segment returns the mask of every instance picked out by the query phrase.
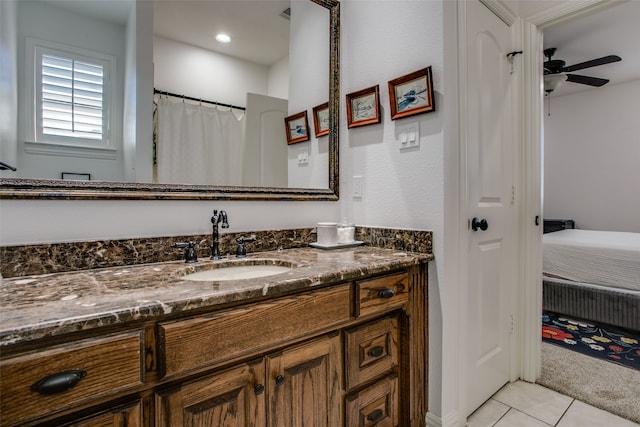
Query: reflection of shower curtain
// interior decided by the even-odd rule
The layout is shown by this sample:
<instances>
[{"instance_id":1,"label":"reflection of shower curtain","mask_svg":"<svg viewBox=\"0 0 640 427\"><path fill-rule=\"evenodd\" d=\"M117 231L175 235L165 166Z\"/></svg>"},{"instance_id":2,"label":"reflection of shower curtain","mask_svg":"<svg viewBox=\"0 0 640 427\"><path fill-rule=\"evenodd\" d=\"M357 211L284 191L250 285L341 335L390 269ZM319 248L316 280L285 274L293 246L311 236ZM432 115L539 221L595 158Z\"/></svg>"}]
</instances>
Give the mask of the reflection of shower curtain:
<instances>
[{"instance_id":1,"label":"reflection of shower curtain","mask_svg":"<svg viewBox=\"0 0 640 427\"><path fill-rule=\"evenodd\" d=\"M172 101L161 96L158 101L157 164L157 182L162 183L193 184L228 185L242 185L243 170L242 166L244 149L243 118L238 119L232 111L222 111L212 107Z\"/></svg>"}]
</instances>

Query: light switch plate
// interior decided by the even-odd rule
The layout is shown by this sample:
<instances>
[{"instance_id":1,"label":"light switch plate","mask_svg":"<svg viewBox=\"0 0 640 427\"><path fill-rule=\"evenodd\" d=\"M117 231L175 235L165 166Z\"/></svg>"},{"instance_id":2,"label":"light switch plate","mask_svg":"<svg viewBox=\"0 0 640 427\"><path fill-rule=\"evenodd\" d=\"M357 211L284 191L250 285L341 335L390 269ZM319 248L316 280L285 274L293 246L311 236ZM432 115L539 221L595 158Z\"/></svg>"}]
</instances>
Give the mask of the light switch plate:
<instances>
[{"instance_id":1,"label":"light switch plate","mask_svg":"<svg viewBox=\"0 0 640 427\"><path fill-rule=\"evenodd\" d=\"M398 141L399 149L401 150L419 147L420 143L419 132L419 122L413 122L411 123L407 123L397 126Z\"/></svg>"},{"instance_id":2,"label":"light switch plate","mask_svg":"<svg viewBox=\"0 0 640 427\"><path fill-rule=\"evenodd\" d=\"M352 186L352 190L353 198L362 198L362 176L353 176Z\"/></svg>"},{"instance_id":3,"label":"light switch plate","mask_svg":"<svg viewBox=\"0 0 640 427\"><path fill-rule=\"evenodd\" d=\"M301 165L307 165L309 162L309 154L307 150L305 148L298 153L298 164Z\"/></svg>"}]
</instances>

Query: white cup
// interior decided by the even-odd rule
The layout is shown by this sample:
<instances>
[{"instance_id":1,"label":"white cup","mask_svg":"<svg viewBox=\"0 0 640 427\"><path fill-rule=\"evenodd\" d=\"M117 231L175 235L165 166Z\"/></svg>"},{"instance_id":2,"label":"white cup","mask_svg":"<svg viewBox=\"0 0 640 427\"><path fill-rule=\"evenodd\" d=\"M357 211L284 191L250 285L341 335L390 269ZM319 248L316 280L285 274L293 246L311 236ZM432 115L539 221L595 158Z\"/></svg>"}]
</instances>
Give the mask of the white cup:
<instances>
[{"instance_id":1,"label":"white cup","mask_svg":"<svg viewBox=\"0 0 640 427\"><path fill-rule=\"evenodd\" d=\"M338 242L337 229L337 223L333 222L321 222L317 224L317 243L324 245L334 245Z\"/></svg>"}]
</instances>

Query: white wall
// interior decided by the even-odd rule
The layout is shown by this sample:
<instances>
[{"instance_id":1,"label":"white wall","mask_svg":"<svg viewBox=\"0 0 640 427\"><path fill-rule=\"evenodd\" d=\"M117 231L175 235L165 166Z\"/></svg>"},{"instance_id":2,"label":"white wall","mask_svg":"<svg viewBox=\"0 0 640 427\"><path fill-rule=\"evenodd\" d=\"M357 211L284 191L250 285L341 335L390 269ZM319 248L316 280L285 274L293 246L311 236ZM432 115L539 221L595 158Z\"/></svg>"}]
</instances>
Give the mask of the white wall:
<instances>
[{"instance_id":1,"label":"white wall","mask_svg":"<svg viewBox=\"0 0 640 427\"><path fill-rule=\"evenodd\" d=\"M640 96L640 79L630 82L611 85L569 95L551 98L551 116L545 114L544 149L544 217L548 219L575 219L577 227L585 229L640 232L640 129L640 119L638 103Z\"/></svg>"},{"instance_id":2,"label":"white wall","mask_svg":"<svg viewBox=\"0 0 640 427\"><path fill-rule=\"evenodd\" d=\"M16 167L17 163L17 129L16 125L18 116L18 97L17 86L18 72L16 60L17 54L17 34L16 30L17 18L17 6L14 0L0 1L0 160L9 165ZM15 177L17 173L9 170L0 170L0 177Z\"/></svg>"},{"instance_id":3,"label":"white wall","mask_svg":"<svg viewBox=\"0 0 640 427\"><path fill-rule=\"evenodd\" d=\"M153 91L153 83L151 78L144 78L153 75L152 57L153 39L153 7L151 2L135 2L130 11L126 31L126 62L125 101L123 105L123 143L125 175L128 181L149 182L153 181L153 165L151 160L153 151L153 126L152 122L153 112L152 102L145 102Z\"/></svg>"},{"instance_id":4,"label":"white wall","mask_svg":"<svg viewBox=\"0 0 640 427\"><path fill-rule=\"evenodd\" d=\"M268 91L269 67L238 59L233 57L161 37L154 37L153 55L154 67L154 84L157 89L209 100L245 107L247 92L267 95Z\"/></svg>"},{"instance_id":5,"label":"white wall","mask_svg":"<svg viewBox=\"0 0 640 427\"><path fill-rule=\"evenodd\" d=\"M120 113L123 97L124 66L125 48L124 27L89 18L42 2L28 1L19 1L17 9L18 86L20 94L25 94L27 90L28 76L31 71L27 69L25 54L27 37L50 41L77 48L96 51L116 58L116 72L112 79L115 84L113 103ZM115 160L88 158L83 158L82 167L77 168L78 158L74 156L67 156L60 154L52 156L25 152L24 141L33 142L33 131L29 132L28 118L32 107L25 96L19 96L18 136L17 141L3 141L3 144L18 143L18 176L29 177L59 179L62 171L70 172L91 173L93 179L123 181L122 138L122 113L112 115L111 148L118 150Z\"/></svg>"},{"instance_id":6,"label":"white wall","mask_svg":"<svg viewBox=\"0 0 640 427\"><path fill-rule=\"evenodd\" d=\"M268 84L268 96L284 99L289 99L289 60L288 56L273 64L269 69Z\"/></svg>"}]
</instances>

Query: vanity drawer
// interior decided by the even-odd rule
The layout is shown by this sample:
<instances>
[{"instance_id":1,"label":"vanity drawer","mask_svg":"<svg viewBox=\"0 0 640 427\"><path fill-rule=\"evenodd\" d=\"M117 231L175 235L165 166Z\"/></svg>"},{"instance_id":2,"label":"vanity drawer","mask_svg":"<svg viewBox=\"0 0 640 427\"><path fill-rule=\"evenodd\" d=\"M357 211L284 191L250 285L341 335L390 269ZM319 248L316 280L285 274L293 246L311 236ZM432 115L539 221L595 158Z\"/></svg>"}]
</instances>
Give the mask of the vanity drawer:
<instances>
[{"instance_id":1,"label":"vanity drawer","mask_svg":"<svg viewBox=\"0 0 640 427\"><path fill-rule=\"evenodd\" d=\"M163 356L165 377L189 370L201 368L235 358L256 353L322 331L326 331L335 326L350 319L350 285L346 284L323 290L285 297L271 301L229 310L202 317L160 324L160 351Z\"/></svg>"},{"instance_id":2,"label":"vanity drawer","mask_svg":"<svg viewBox=\"0 0 640 427\"><path fill-rule=\"evenodd\" d=\"M389 275L368 280L356 281L356 316L364 316L380 312L381 313L401 306L407 303L409 292L409 280L408 273L405 272L397 274Z\"/></svg>"},{"instance_id":3,"label":"vanity drawer","mask_svg":"<svg viewBox=\"0 0 640 427\"><path fill-rule=\"evenodd\" d=\"M128 388L142 384L143 380L142 359L143 331L135 331L98 339L89 339L6 360L0 361L0 375L2 379L0 386L0 425L4 426L19 425L33 419L107 397ZM64 386L71 383L76 383L72 386Z\"/></svg>"},{"instance_id":4,"label":"vanity drawer","mask_svg":"<svg viewBox=\"0 0 640 427\"><path fill-rule=\"evenodd\" d=\"M345 362L346 368L346 388L349 390L378 376L390 371L398 365L398 317L387 317L345 332L346 358Z\"/></svg>"},{"instance_id":5,"label":"vanity drawer","mask_svg":"<svg viewBox=\"0 0 640 427\"><path fill-rule=\"evenodd\" d=\"M355 394L353 394L346 399L346 425L350 427L394 427L399 425L398 388L398 379L396 375L390 375L367 388Z\"/></svg>"}]
</instances>

